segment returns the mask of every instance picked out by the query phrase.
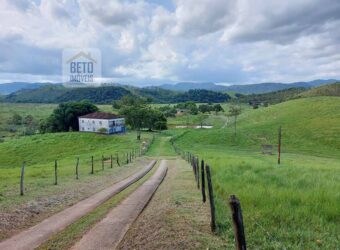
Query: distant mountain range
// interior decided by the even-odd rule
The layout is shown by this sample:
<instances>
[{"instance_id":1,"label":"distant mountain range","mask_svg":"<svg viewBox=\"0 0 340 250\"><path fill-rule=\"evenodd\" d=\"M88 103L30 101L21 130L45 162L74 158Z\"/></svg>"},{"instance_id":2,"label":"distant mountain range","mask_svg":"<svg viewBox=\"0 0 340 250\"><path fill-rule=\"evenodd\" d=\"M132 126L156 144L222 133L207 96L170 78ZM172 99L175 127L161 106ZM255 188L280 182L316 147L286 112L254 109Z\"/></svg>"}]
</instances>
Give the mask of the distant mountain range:
<instances>
[{"instance_id":1,"label":"distant mountain range","mask_svg":"<svg viewBox=\"0 0 340 250\"><path fill-rule=\"evenodd\" d=\"M5 95L7 95L15 92L19 90L26 89L36 89L44 86L51 85L51 83L36 83L18 82L12 82L10 83L6 83L0 84L0 94Z\"/></svg>"},{"instance_id":2,"label":"distant mountain range","mask_svg":"<svg viewBox=\"0 0 340 250\"><path fill-rule=\"evenodd\" d=\"M326 80L316 80L308 82L281 83L262 83L256 84L236 85L226 86L213 83L200 83L182 82L174 84L165 84L158 86L161 88L176 91L187 91L191 89L204 89L216 91L231 92L235 92L245 94L256 94L265 93L291 88L309 88L339 82L339 80L333 79Z\"/></svg>"},{"instance_id":3,"label":"distant mountain range","mask_svg":"<svg viewBox=\"0 0 340 250\"><path fill-rule=\"evenodd\" d=\"M164 84L157 87L162 89L180 92L184 92L195 89L201 89L213 91L224 92L234 92L244 94L258 94L271 92L285 89L294 88L308 88L320 86L335 83L340 81L332 78L327 80L316 80L308 82L281 83L260 83L256 84L236 85L227 86L223 85L219 85L215 83L209 82L196 83L190 82L181 82L174 84ZM62 84L42 83L13 82L9 83L0 84L0 95L8 95L15 92L22 90L29 89L37 89L44 86L54 86ZM100 86L115 86L128 87L117 83L104 83ZM81 87L87 87L86 86L78 86ZM147 87L148 89L153 87Z\"/></svg>"},{"instance_id":4,"label":"distant mountain range","mask_svg":"<svg viewBox=\"0 0 340 250\"><path fill-rule=\"evenodd\" d=\"M38 83L18 82L12 82L10 83L6 83L0 84L0 95L8 95L15 92L22 90L28 90L37 89L46 86L60 86L64 84L60 83ZM66 84L66 86L75 88L76 87L80 87L78 88L85 87L90 87L85 84L81 83L74 83L72 84ZM124 86L117 83L104 83L100 85L103 86Z\"/></svg>"}]
</instances>

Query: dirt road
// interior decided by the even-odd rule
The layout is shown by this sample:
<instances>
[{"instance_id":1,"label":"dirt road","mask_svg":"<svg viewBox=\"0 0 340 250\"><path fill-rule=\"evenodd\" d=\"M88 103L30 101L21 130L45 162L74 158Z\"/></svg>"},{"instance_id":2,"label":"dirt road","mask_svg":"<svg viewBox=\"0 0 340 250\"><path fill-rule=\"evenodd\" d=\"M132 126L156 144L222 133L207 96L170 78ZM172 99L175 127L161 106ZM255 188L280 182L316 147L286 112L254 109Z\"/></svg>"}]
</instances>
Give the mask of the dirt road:
<instances>
[{"instance_id":1,"label":"dirt road","mask_svg":"<svg viewBox=\"0 0 340 250\"><path fill-rule=\"evenodd\" d=\"M74 250L90 250L99 249L103 250L108 249L114 249L123 238L128 229L137 218L147 204L158 187L165 177L167 170L167 161L162 160L160 165L154 175L129 196L120 204L108 213L108 215L88 232L88 233L84 235L82 239L71 248Z\"/></svg>"},{"instance_id":2,"label":"dirt road","mask_svg":"<svg viewBox=\"0 0 340 250\"><path fill-rule=\"evenodd\" d=\"M37 247L42 243L50 238L54 234L63 230L67 226L74 222L116 194L120 192L143 177L152 169L156 162L157 161L151 161L146 167L127 178L119 182L76 204L46 219L40 223L0 243L0 250L22 250L33 249Z\"/></svg>"}]
</instances>

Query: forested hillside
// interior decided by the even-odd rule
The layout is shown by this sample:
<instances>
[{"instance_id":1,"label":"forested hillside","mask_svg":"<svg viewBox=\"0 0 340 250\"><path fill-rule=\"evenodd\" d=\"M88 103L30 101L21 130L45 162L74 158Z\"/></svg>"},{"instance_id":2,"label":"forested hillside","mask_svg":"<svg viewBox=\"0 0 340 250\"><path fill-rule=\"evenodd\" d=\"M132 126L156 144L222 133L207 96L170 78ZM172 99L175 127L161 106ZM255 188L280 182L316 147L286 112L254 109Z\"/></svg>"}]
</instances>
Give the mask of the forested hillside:
<instances>
[{"instance_id":1,"label":"forested hillside","mask_svg":"<svg viewBox=\"0 0 340 250\"><path fill-rule=\"evenodd\" d=\"M230 96L227 94L206 90L190 90L186 92L177 92L154 87L146 88L138 88L126 86L122 87L114 86L75 88L68 88L61 86L48 86L37 89L21 90L4 97L4 102L25 103L59 103L63 102L87 100L99 104L107 104L112 103L113 100L117 100L126 95L131 95L140 96L148 99L154 103L171 103L191 101L198 102L224 102L229 100Z\"/></svg>"},{"instance_id":2,"label":"forested hillside","mask_svg":"<svg viewBox=\"0 0 340 250\"><path fill-rule=\"evenodd\" d=\"M327 85L317 87L305 92L301 93L299 96L303 97L307 97L324 96L340 96L340 83L336 83Z\"/></svg>"},{"instance_id":3,"label":"forested hillside","mask_svg":"<svg viewBox=\"0 0 340 250\"><path fill-rule=\"evenodd\" d=\"M241 95L238 97L240 102L252 104L266 103L269 104L275 104L287 101L288 100L296 98L297 96L298 95L308 90L308 89L301 87L299 88L293 88L276 91L262 94Z\"/></svg>"},{"instance_id":4,"label":"forested hillside","mask_svg":"<svg viewBox=\"0 0 340 250\"><path fill-rule=\"evenodd\" d=\"M85 99L90 101L94 103L109 103L113 100L120 99L122 96L130 94L130 92L124 88L120 87L102 87L94 88L96 87L78 88L66 88L62 86L49 86L36 89L28 90L28 89L15 92L5 97L5 102L28 103L58 103L72 101L80 101Z\"/></svg>"}]
</instances>

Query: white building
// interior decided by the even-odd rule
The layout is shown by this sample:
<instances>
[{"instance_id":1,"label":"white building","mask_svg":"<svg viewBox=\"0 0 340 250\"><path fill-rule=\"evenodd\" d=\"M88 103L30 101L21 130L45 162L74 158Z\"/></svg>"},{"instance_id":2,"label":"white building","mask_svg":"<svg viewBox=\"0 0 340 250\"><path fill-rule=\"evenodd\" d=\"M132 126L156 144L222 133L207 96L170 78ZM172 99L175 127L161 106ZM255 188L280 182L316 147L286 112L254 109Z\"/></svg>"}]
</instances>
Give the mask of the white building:
<instances>
[{"instance_id":1,"label":"white building","mask_svg":"<svg viewBox=\"0 0 340 250\"><path fill-rule=\"evenodd\" d=\"M94 132L111 134L116 133L124 133L125 131L125 119L115 114L110 113L98 112L94 112L96 113L92 113L82 116L78 117L79 123L79 131L84 132Z\"/></svg>"}]
</instances>

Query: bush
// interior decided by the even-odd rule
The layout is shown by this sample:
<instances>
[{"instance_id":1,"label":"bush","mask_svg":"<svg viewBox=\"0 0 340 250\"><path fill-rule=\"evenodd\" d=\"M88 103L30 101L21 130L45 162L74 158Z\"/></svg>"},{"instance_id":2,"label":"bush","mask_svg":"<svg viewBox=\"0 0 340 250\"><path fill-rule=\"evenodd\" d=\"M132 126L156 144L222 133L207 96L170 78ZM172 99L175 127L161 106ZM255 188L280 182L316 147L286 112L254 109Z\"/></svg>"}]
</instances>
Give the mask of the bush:
<instances>
[{"instance_id":1,"label":"bush","mask_svg":"<svg viewBox=\"0 0 340 250\"><path fill-rule=\"evenodd\" d=\"M108 133L108 130L107 129L103 127L104 128L100 128L98 131L99 133L106 134Z\"/></svg>"},{"instance_id":2,"label":"bush","mask_svg":"<svg viewBox=\"0 0 340 250\"><path fill-rule=\"evenodd\" d=\"M23 121L23 118L18 114L13 114L13 116L8 120L8 124L19 125L21 125Z\"/></svg>"}]
</instances>

